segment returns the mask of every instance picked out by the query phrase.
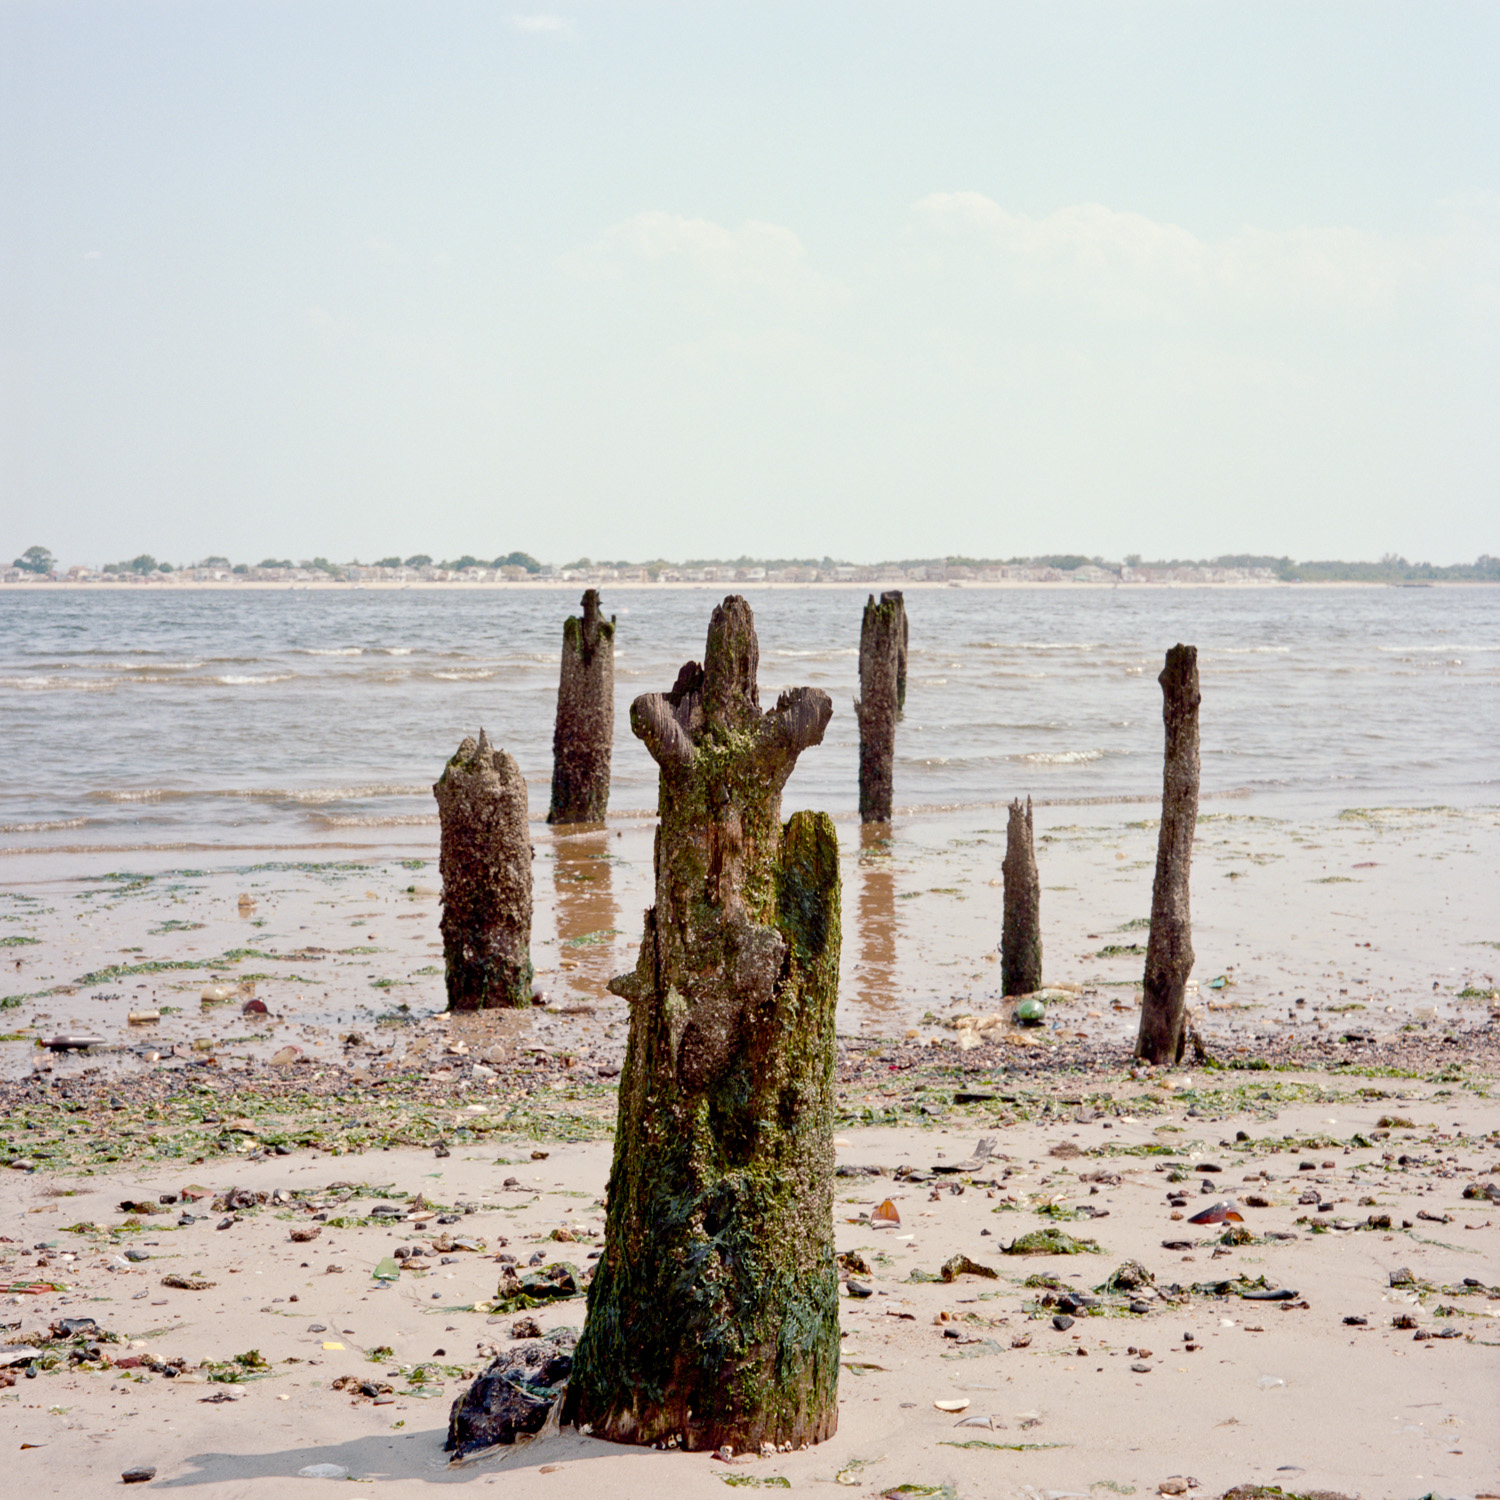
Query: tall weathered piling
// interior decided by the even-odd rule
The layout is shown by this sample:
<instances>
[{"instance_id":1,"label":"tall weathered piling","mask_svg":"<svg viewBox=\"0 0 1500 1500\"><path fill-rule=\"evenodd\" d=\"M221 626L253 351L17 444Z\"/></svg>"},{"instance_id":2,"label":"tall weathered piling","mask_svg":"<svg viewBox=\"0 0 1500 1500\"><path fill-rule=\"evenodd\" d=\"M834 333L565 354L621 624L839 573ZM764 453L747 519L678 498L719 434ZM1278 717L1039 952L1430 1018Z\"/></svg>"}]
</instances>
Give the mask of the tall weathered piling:
<instances>
[{"instance_id":1,"label":"tall weathered piling","mask_svg":"<svg viewBox=\"0 0 1500 1500\"><path fill-rule=\"evenodd\" d=\"M614 719L613 651L616 619L601 618L598 591L590 588L582 595L582 618L571 616L565 622L554 737L554 764L548 824L603 822L608 804Z\"/></svg>"},{"instance_id":2,"label":"tall weathered piling","mask_svg":"<svg viewBox=\"0 0 1500 1500\"><path fill-rule=\"evenodd\" d=\"M898 714L904 714L907 689L909 642L909 621L904 609L904 597L901 591L890 591L882 597L895 600L900 612L900 641L898 653L897 678L897 704Z\"/></svg>"},{"instance_id":3,"label":"tall weathered piling","mask_svg":"<svg viewBox=\"0 0 1500 1500\"><path fill-rule=\"evenodd\" d=\"M829 816L800 811L781 824L780 795L801 751L821 742L833 708L826 693L792 688L762 714L756 684L758 648L751 608L733 595L713 612L703 665L685 664L671 693L637 697L630 723L660 766L654 895L635 969L609 986L630 1001L630 1025L607 1207L606 1229L563 1416L612 1441L757 1451L762 1443L819 1442L836 1429L840 1329L832 1228L835 1009L840 942L838 842Z\"/></svg>"},{"instance_id":4,"label":"tall weathered piling","mask_svg":"<svg viewBox=\"0 0 1500 1500\"><path fill-rule=\"evenodd\" d=\"M440 866L443 890L442 934L449 1010L465 1010L525 1006L531 1003L533 972L529 952L532 912L531 854L526 784L514 759L506 751L493 749L483 729L477 742L466 736L434 787L441 823Z\"/></svg>"},{"instance_id":5,"label":"tall weathered piling","mask_svg":"<svg viewBox=\"0 0 1500 1500\"><path fill-rule=\"evenodd\" d=\"M1006 852L1003 862L1002 994L1006 996L1030 994L1042 987L1042 947L1040 925L1040 885L1034 850L1032 803L1029 796L1024 808L1018 799L1010 803Z\"/></svg>"},{"instance_id":6,"label":"tall weathered piling","mask_svg":"<svg viewBox=\"0 0 1500 1500\"><path fill-rule=\"evenodd\" d=\"M902 593L894 591L882 593L879 603L870 595L863 613L859 661L860 697L854 704L860 735L860 813L862 822L889 822L892 808L895 726L904 702L906 650L906 621Z\"/></svg>"},{"instance_id":7,"label":"tall weathered piling","mask_svg":"<svg viewBox=\"0 0 1500 1500\"><path fill-rule=\"evenodd\" d=\"M1195 957L1192 947L1189 892L1191 857L1196 824L1200 776L1199 721L1200 694L1196 647L1179 644L1169 650L1159 681L1164 695L1165 750L1163 796L1149 935L1144 975L1144 993L1136 1056L1153 1064L1180 1062L1185 1048L1186 1018L1185 988Z\"/></svg>"}]
</instances>

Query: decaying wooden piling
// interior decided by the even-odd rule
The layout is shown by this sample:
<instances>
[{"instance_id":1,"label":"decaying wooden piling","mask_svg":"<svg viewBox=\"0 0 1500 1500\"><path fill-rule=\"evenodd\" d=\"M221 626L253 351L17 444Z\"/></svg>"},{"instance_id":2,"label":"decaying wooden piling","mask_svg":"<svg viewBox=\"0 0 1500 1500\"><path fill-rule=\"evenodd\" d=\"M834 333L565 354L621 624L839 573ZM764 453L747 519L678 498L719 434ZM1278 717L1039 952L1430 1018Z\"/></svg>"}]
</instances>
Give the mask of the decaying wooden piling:
<instances>
[{"instance_id":1,"label":"decaying wooden piling","mask_svg":"<svg viewBox=\"0 0 1500 1500\"><path fill-rule=\"evenodd\" d=\"M571 616L565 622L554 737L554 764L548 824L603 822L608 804L614 719L613 652L616 621L613 616L606 622L601 617L598 590L588 589L582 597L582 618Z\"/></svg>"},{"instance_id":2,"label":"decaying wooden piling","mask_svg":"<svg viewBox=\"0 0 1500 1500\"><path fill-rule=\"evenodd\" d=\"M532 913L531 855L526 784L514 759L506 751L493 749L483 729L477 742L466 736L434 787L441 823L440 867L443 890L442 931L449 1010L466 1010L530 1005L534 973L529 954Z\"/></svg>"},{"instance_id":3,"label":"decaying wooden piling","mask_svg":"<svg viewBox=\"0 0 1500 1500\"><path fill-rule=\"evenodd\" d=\"M630 1026L602 1249L562 1420L591 1424L594 1435L617 1441L756 1451L763 1444L818 1442L836 1430L840 1330L832 1229L835 1008L840 938L838 847L828 815L800 812L781 824L780 793L802 750L821 742L833 708L825 692L791 689L762 714L756 684L758 646L750 606L733 595L714 611L703 665L684 665L672 692L636 698L630 723L660 766L654 897L635 969L609 986L630 1001Z\"/></svg>"},{"instance_id":4,"label":"decaying wooden piling","mask_svg":"<svg viewBox=\"0 0 1500 1500\"><path fill-rule=\"evenodd\" d=\"M864 609L859 660L860 697L854 705L860 733L860 813L862 822L889 822L892 810L895 727L904 702L907 630L902 593L895 591L883 593L878 604L871 594Z\"/></svg>"},{"instance_id":5,"label":"decaying wooden piling","mask_svg":"<svg viewBox=\"0 0 1500 1500\"><path fill-rule=\"evenodd\" d=\"M1200 693L1196 647L1178 644L1169 651L1159 680L1164 696L1165 749L1163 798L1144 982L1144 993L1136 1056L1148 1062L1173 1064L1181 1060L1185 1048L1186 1016L1185 988L1195 957L1192 947L1189 890L1192 848L1196 823L1200 778L1199 717Z\"/></svg>"},{"instance_id":6,"label":"decaying wooden piling","mask_svg":"<svg viewBox=\"0 0 1500 1500\"><path fill-rule=\"evenodd\" d=\"M1040 924L1040 885L1034 850L1032 804L1028 796L1024 809L1018 798L1010 804L1006 851L1003 867L1002 991L1004 996L1031 994L1042 987L1042 948Z\"/></svg>"}]
</instances>

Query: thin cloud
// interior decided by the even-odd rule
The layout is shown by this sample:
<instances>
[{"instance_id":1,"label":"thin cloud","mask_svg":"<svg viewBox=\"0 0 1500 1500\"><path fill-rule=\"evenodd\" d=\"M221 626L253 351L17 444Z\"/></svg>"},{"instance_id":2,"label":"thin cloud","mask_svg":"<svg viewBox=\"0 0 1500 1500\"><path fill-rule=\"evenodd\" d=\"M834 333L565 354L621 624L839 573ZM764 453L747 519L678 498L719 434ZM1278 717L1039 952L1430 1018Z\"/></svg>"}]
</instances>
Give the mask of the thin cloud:
<instances>
[{"instance_id":1,"label":"thin cloud","mask_svg":"<svg viewBox=\"0 0 1500 1500\"><path fill-rule=\"evenodd\" d=\"M526 35L573 36L575 29L574 22L570 19L550 14L539 14L527 15L513 14L508 18L511 28Z\"/></svg>"}]
</instances>

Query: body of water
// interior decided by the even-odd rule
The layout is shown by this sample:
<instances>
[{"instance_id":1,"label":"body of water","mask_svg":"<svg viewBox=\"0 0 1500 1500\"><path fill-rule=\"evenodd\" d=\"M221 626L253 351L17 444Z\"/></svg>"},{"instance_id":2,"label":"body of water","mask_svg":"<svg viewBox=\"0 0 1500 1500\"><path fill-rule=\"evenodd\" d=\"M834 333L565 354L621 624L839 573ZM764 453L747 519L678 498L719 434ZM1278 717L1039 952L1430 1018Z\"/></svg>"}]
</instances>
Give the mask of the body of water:
<instances>
[{"instance_id":1,"label":"body of water","mask_svg":"<svg viewBox=\"0 0 1500 1500\"><path fill-rule=\"evenodd\" d=\"M462 736L483 727L516 756L530 785L533 816L546 814L562 621L577 597L553 589L474 591L53 590L41 587L0 591L0 853L20 850L432 842L435 812L430 786ZM1051 801L1155 799L1160 792L1161 696L1155 679L1166 649L1179 640L1200 647L1204 794L1248 798L1260 811L1313 815L1370 804L1494 804L1500 794L1500 588L1133 588L1064 590L920 589L907 592L911 645L908 709L897 736L896 804L910 810L988 805L1020 795ZM760 639L762 703L787 686L814 684L831 694L836 710L825 745L802 756L784 803L847 814L857 807L857 731L854 716L862 591L787 588L752 592ZM725 589L605 589L604 610L617 615L617 722L611 810L651 812L656 767L628 729L628 703L639 692L669 688L682 661L700 656L710 612Z\"/></svg>"}]
</instances>

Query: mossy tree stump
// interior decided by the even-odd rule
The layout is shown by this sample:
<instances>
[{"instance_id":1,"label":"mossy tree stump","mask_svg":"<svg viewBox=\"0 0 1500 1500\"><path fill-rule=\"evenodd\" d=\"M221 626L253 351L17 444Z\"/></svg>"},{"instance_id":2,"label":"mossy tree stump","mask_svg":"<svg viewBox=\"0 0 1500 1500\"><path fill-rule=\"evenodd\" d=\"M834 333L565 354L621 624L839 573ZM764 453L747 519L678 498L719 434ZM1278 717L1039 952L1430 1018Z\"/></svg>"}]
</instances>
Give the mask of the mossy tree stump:
<instances>
[{"instance_id":1,"label":"mossy tree stump","mask_svg":"<svg viewBox=\"0 0 1500 1500\"><path fill-rule=\"evenodd\" d=\"M1162 688L1165 735L1163 799L1136 1056L1153 1064L1181 1062L1186 1042L1186 984L1196 957L1191 943L1190 872L1199 796L1200 763L1199 708L1201 701L1196 646L1179 644L1169 650L1159 681Z\"/></svg>"},{"instance_id":2,"label":"mossy tree stump","mask_svg":"<svg viewBox=\"0 0 1500 1500\"><path fill-rule=\"evenodd\" d=\"M854 706L860 734L860 775L859 804L862 823L889 822L892 810L895 727L904 702L907 652L907 629L903 597L899 591L884 592L878 602L870 595L863 613L859 659L860 695Z\"/></svg>"},{"instance_id":3,"label":"mossy tree stump","mask_svg":"<svg viewBox=\"0 0 1500 1500\"><path fill-rule=\"evenodd\" d=\"M602 823L608 806L614 722L614 618L602 620L598 590L588 589L581 598L582 617L570 616L565 622L554 737L554 764L548 824Z\"/></svg>"},{"instance_id":4,"label":"mossy tree stump","mask_svg":"<svg viewBox=\"0 0 1500 1500\"><path fill-rule=\"evenodd\" d=\"M534 975L529 950L533 906L527 786L515 761L506 751L493 749L483 729L477 741L466 736L434 787L441 823L440 861L443 909L441 921L449 1010L468 1010L530 1005Z\"/></svg>"},{"instance_id":5,"label":"mossy tree stump","mask_svg":"<svg viewBox=\"0 0 1500 1500\"><path fill-rule=\"evenodd\" d=\"M807 687L784 692L771 712L760 712L756 680L758 649L751 608L732 596L713 612L703 666L685 665L672 692L636 698L630 723L660 765L654 895L635 969L609 986L630 1001L630 1027L608 1199L605 1244L592 1284L564 1417L610 1440L647 1444L670 1439L691 1450L821 1441L836 1429L840 1329L832 1225L835 1011L840 941L838 848L829 817L802 811L781 824L780 795L802 749L820 743L833 709L826 693Z\"/></svg>"},{"instance_id":6,"label":"mossy tree stump","mask_svg":"<svg viewBox=\"0 0 1500 1500\"><path fill-rule=\"evenodd\" d=\"M1042 948L1040 924L1040 885L1034 850L1032 802L1029 796L1024 808L1018 799L1010 803L1006 852L1003 862L1002 994L1007 996L1030 994L1042 987Z\"/></svg>"}]
</instances>

